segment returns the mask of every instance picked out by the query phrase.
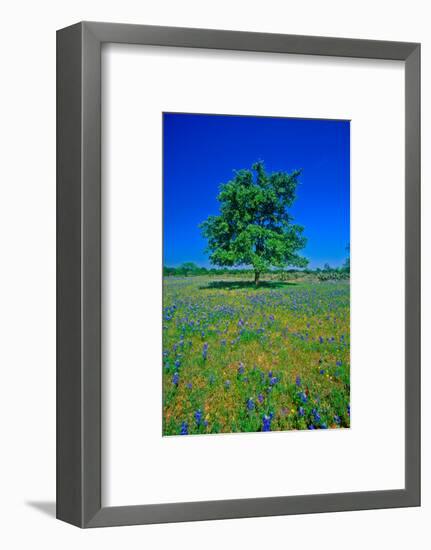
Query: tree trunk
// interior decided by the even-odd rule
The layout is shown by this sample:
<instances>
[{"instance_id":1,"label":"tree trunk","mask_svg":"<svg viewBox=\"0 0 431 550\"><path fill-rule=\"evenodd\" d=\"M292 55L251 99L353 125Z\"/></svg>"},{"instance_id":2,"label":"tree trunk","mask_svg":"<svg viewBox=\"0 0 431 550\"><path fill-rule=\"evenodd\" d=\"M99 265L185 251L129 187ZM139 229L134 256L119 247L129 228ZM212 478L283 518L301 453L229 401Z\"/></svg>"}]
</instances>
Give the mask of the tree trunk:
<instances>
[{"instance_id":1,"label":"tree trunk","mask_svg":"<svg viewBox=\"0 0 431 550\"><path fill-rule=\"evenodd\" d=\"M258 286L260 277L260 273L257 271L255 271L255 277L254 281L256 286Z\"/></svg>"}]
</instances>

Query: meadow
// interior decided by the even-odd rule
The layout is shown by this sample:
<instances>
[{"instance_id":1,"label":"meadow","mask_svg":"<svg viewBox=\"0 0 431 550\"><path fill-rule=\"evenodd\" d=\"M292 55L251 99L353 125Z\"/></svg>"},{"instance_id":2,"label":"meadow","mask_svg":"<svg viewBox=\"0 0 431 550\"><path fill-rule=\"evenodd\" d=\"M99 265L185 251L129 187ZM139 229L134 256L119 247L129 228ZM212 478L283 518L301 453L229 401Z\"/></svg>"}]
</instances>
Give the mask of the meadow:
<instances>
[{"instance_id":1,"label":"meadow","mask_svg":"<svg viewBox=\"0 0 431 550\"><path fill-rule=\"evenodd\" d=\"M263 276L259 286L244 278L224 276L165 276L163 299L163 435L174 435L314 429L345 428L350 427L350 289L348 280L323 281L307 276L288 281L273 280L270 276Z\"/></svg>"}]
</instances>

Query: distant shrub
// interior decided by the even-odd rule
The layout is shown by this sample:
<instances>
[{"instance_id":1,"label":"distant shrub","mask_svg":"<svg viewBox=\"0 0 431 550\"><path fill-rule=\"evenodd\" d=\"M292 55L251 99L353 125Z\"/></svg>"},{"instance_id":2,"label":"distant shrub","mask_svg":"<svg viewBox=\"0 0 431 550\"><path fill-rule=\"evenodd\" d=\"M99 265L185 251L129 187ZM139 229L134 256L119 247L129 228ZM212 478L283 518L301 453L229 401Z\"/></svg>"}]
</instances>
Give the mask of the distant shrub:
<instances>
[{"instance_id":1,"label":"distant shrub","mask_svg":"<svg viewBox=\"0 0 431 550\"><path fill-rule=\"evenodd\" d=\"M331 269L329 270L325 270L318 273L317 276L318 280L322 282L329 281L334 280L332 281L347 280L350 278L350 272L342 269Z\"/></svg>"}]
</instances>

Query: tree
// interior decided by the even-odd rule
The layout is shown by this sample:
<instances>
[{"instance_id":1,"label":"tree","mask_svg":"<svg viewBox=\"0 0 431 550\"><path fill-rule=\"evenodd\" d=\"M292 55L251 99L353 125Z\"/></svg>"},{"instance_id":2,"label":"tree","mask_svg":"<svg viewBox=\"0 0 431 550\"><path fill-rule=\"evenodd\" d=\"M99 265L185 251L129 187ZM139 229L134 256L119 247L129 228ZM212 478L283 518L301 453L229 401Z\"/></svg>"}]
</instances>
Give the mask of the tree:
<instances>
[{"instance_id":1,"label":"tree","mask_svg":"<svg viewBox=\"0 0 431 550\"><path fill-rule=\"evenodd\" d=\"M348 255L343 265L342 269L346 272L350 274L350 244L346 246L346 250L348 253Z\"/></svg>"},{"instance_id":2,"label":"tree","mask_svg":"<svg viewBox=\"0 0 431 550\"><path fill-rule=\"evenodd\" d=\"M184 275L186 276L191 275L199 271L199 268L195 263L191 262L186 262L182 264L181 264L179 268L179 272Z\"/></svg>"},{"instance_id":3,"label":"tree","mask_svg":"<svg viewBox=\"0 0 431 550\"><path fill-rule=\"evenodd\" d=\"M304 247L307 239L302 235L304 227L292 223L294 218L287 212L287 208L291 207L295 200L300 171L266 173L263 162L260 161L252 165L252 170L244 169L234 172L234 178L221 186L217 199L220 204L220 215L210 217L200 225L202 232L208 243L207 251L210 255L210 262L219 266L228 266L249 265L253 267L255 284L258 285L261 273L272 267L283 267L287 266L306 267L309 261L297 254Z\"/></svg>"}]
</instances>

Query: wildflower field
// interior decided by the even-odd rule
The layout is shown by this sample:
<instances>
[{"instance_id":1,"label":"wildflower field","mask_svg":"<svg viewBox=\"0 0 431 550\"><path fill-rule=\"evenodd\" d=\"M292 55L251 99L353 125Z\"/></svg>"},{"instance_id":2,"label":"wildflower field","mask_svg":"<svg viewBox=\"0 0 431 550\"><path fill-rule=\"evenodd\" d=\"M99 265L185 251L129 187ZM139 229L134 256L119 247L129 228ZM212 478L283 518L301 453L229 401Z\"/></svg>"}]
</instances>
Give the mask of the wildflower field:
<instances>
[{"instance_id":1,"label":"wildflower field","mask_svg":"<svg viewBox=\"0 0 431 550\"><path fill-rule=\"evenodd\" d=\"M232 277L215 278L210 276L176 277L164 277L163 316L163 435L176 435L337 428L350 427L350 290L348 281L324 282L312 279L289 282L263 280L258 287L245 280Z\"/></svg>"}]
</instances>

